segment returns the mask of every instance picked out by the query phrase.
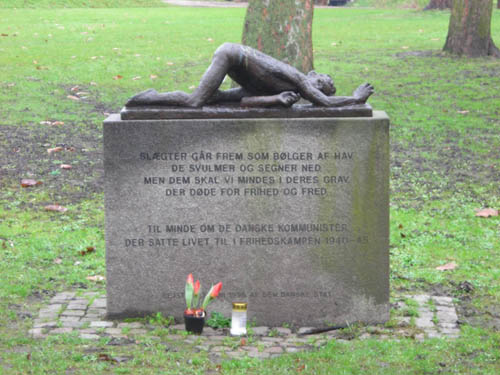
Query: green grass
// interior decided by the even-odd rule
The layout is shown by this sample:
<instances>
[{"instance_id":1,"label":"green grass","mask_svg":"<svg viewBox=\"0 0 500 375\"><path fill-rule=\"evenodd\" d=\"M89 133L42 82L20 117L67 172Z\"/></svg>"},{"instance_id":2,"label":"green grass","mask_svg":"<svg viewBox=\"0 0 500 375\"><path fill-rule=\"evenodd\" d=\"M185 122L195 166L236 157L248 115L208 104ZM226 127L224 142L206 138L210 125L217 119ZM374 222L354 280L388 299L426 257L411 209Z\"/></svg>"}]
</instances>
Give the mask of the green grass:
<instances>
[{"instance_id":1,"label":"green grass","mask_svg":"<svg viewBox=\"0 0 500 375\"><path fill-rule=\"evenodd\" d=\"M207 66L216 47L225 41L239 42L245 9L197 9L172 7L150 8L154 1L108 1L110 5L145 6L141 8L99 9L64 9L62 5L81 6L83 1L58 2L60 8L42 9L53 2L36 2L40 9L0 9L0 62L0 162L1 188L0 201L0 373L12 374L97 373L124 374L200 374L218 369L204 353L193 353L186 349L167 353L163 345L147 337L128 347L109 347L103 342L90 344L71 335L37 341L26 337L31 321L21 317L23 311L34 313L54 292L84 287L102 292L105 284L86 280L87 275L105 275L102 184L101 125L105 113L119 111L126 99L144 88L191 90ZM452 341L434 339L419 343L411 339L380 341L373 339L330 344L317 352L285 356L268 361L246 360L222 362L221 372L229 374L343 374L434 374L494 374L498 372L500 335L490 324L500 317L500 257L499 218L480 219L474 216L475 208L500 206L500 149L498 91L500 84L500 61L492 59L462 59L440 53L447 31L449 12L421 12L410 9L316 9L314 23L315 70L332 74L340 95L348 94L363 81L373 82L377 93L369 100L374 108L387 111L391 119L391 292L393 299L411 292L434 292L455 296L460 304L475 311L474 317L460 316L465 322L460 340ZM89 346L113 355L131 355L133 360L115 365L98 360L98 352L89 350ZM492 37L500 44L500 10L494 10ZM48 155L46 149L58 144L75 146L76 151ZM23 190L18 180L29 177L44 181L42 186ZM69 210L63 214L45 212L44 204L63 203ZM434 268L454 260L459 267L445 273ZM61 171L56 167L63 162L75 165L73 171ZM96 252L83 256L78 252L88 246L96 246ZM459 286L466 281L475 289L469 294ZM42 125L40 121L64 121L64 125ZM2 7L18 7L21 2L6 1ZM78 101L67 98L69 94L81 96ZM105 2L85 1L91 5Z\"/></svg>"},{"instance_id":2,"label":"green grass","mask_svg":"<svg viewBox=\"0 0 500 375\"><path fill-rule=\"evenodd\" d=\"M348 4L348 6L355 7L367 7L390 8L406 8L423 9L429 2L429 0L356 0L353 2Z\"/></svg>"},{"instance_id":3,"label":"green grass","mask_svg":"<svg viewBox=\"0 0 500 375\"><path fill-rule=\"evenodd\" d=\"M157 7L164 6L164 3L160 0L3 0L0 4L0 8L77 8L119 8L142 7Z\"/></svg>"}]
</instances>

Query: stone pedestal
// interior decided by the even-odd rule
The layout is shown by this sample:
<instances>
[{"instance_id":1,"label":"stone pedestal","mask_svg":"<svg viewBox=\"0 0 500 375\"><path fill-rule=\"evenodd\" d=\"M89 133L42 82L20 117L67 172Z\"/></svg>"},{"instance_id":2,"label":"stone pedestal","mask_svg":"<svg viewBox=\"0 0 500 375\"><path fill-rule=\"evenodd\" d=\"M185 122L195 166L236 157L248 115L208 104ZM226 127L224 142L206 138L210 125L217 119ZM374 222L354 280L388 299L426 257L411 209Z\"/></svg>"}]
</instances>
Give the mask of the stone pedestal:
<instances>
[{"instance_id":1,"label":"stone pedestal","mask_svg":"<svg viewBox=\"0 0 500 375\"><path fill-rule=\"evenodd\" d=\"M156 120L121 120L119 115L111 115L104 123L106 247L108 302L107 310L110 317L133 317L159 312L181 318L185 305L183 292L186 278L189 273L201 281L205 292L218 281L224 282L220 298L209 307L209 311L218 311L230 315L231 302L239 301L248 302L248 316L260 324L279 326L285 323L303 326L320 326L359 321L369 323L383 322L389 318L389 120L385 113L374 111L373 117L345 118L287 118Z\"/></svg>"}]
</instances>

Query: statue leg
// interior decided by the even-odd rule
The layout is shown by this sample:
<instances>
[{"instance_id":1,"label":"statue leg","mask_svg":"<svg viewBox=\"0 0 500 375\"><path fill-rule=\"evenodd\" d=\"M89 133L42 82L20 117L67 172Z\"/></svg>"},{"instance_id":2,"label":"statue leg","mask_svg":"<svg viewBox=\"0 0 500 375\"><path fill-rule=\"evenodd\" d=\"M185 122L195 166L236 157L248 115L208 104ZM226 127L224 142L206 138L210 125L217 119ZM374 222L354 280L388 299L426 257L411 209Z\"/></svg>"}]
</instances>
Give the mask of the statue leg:
<instances>
[{"instance_id":1,"label":"statue leg","mask_svg":"<svg viewBox=\"0 0 500 375\"><path fill-rule=\"evenodd\" d=\"M138 94L129 99L126 105L127 107L144 106L188 106L188 102L190 95L184 92L180 91L169 92L163 93L159 93L153 89L149 89Z\"/></svg>"},{"instance_id":2,"label":"statue leg","mask_svg":"<svg viewBox=\"0 0 500 375\"><path fill-rule=\"evenodd\" d=\"M203 75L198 86L190 96L189 101L189 105L195 107L199 107L210 102L220 101L216 99L217 93L221 93L218 89L222 83L223 79L231 68L232 63L231 54L233 52L229 44L223 44L215 52L210 65Z\"/></svg>"},{"instance_id":3,"label":"statue leg","mask_svg":"<svg viewBox=\"0 0 500 375\"><path fill-rule=\"evenodd\" d=\"M233 64L231 56L237 52L231 44L225 43L216 50L210 65L202 77L199 85L191 95L181 91L159 93L153 89L147 90L136 95L129 100L126 104L127 107L152 105L150 106L177 106L200 107L210 102L218 102L217 93L222 81ZM234 92L223 97L236 97Z\"/></svg>"}]
</instances>

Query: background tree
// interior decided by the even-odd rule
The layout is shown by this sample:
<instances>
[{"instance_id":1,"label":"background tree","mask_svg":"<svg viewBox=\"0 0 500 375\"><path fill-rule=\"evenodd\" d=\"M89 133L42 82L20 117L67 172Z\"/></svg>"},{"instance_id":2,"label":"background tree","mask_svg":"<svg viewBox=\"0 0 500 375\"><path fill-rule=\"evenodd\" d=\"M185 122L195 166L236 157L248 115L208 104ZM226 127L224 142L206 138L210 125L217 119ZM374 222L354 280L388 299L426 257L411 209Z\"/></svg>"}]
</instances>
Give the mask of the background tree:
<instances>
[{"instance_id":1,"label":"background tree","mask_svg":"<svg viewBox=\"0 0 500 375\"><path fill-rule=\"evenodd\" d=\"M448 34L446 42L443 50L459 55L465 55L471 57L476 57L490 55L500 57L500 50L495 46L491 36L491 20L493 4L491 0L453 0L453 5L450 18Z\"/></svg>"},{"instance_id":2,"label":"background tree","mask_svg":"<svg viewBox=\"0 0 500 375\"><path fill-rule=\"evenodd\" d=\"M424 10L441 9L445 9L450 8L452 4L452 0L430 0L429 4L424 8Z\"/></svg>"},{"instance_id":3,"label":"background tree","mask_svg":"<svg viewBox=\"0 0 500 375\"><path fill-rule=\"evenodd\" d=\"M313 69L312 34L313 0L250 0L247 9L242 39L242 43L257 49L280 60L285 61L305 73Z\"/></svg>"}]
</instances>

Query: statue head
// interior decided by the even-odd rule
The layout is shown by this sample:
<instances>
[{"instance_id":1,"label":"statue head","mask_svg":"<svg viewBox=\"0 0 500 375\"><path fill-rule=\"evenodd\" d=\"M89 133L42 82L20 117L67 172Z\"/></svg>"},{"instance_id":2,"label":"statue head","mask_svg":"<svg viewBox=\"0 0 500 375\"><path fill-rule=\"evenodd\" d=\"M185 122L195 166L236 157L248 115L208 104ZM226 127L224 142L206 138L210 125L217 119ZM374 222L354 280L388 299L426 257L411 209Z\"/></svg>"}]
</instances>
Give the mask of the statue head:
<instances>
[{"instance_id":1,"label":"statue head","mask_svg":"<svg viewBox=\"0 0 500 375\"><path fill-rule=\"evenodd\" d=\"M329 75L325 74L317 73L314 71L310 71L307 75L310 82L318 89L326 95L330 96L335 94L336 90L334 83L332 79Z\"/></svg>"}]
</instances>

